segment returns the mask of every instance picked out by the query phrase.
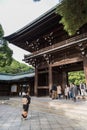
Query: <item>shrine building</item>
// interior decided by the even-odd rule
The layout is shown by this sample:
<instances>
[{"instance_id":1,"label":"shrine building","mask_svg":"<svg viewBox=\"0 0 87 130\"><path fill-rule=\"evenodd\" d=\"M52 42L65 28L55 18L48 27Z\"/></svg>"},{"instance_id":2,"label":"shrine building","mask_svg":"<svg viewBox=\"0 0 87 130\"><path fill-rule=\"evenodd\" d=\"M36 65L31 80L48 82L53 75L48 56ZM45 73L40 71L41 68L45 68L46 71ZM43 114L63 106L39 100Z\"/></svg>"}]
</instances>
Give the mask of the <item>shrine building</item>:
<instances>
[{"instance_id":1,"label":"shrine building","mask_svg":"<svg viewBox=\"0 0 87 130\"><path fill-rule=\"evenodd\" d=\"M34 94L34 80L35 74L33 71L32 73L26 72L28 73L13 74L6 74L0 73L0 99L3 97L9 96L7 97L12 96L22 96L23 91L28 88L30 88L31 92L30 90L30 95L33 96Z\"/></svg>"},{"instance_id":2,"label":"shrine building","mask_svg":"<svg viewBox=\"0 0 87 130\"><path fill-rule=\"evenodd\" d=\"M86 24L79 29L74 36L69 36L65 30L64 32L64 28L63 25L59 23L59 22L61 18L59 15L55 13L56 6L55 6L44 14L39 17L32 22L27 25L21 29L14 33L10 35L5 37L6 40L13 44L30 52L32 53L29 55L25 55L23 60L27 63L35 67L34 89L34 95L39 96L44 96L48 95L50 90L51 90L53 84L57 84L56 85L60 84L62 87L63 90L66 84L68 84L68 73L72 71L78 71L83 70L85 75L85 81L87 86L87 24Z\"/></svg>"}]
</instances>

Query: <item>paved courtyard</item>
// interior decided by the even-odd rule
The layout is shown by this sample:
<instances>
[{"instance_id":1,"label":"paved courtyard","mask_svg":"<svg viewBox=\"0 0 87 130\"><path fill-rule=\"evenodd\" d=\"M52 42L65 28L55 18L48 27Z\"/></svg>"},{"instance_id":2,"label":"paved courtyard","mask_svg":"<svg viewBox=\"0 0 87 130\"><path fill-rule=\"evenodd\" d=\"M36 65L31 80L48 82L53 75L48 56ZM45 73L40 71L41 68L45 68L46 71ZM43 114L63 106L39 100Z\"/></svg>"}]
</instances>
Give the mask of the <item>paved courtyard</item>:
<instances>
[{"instance_id":1,"label":"paved courtyard","mask_svg":"<svg viewBox=\"0 0 87 130\"><path fill-rule=\"evenodd\" d=\"M73 100L67 100L63 99L59 100L52 100L51 98L47 97L40 98L32 97L31 98L30 111L29 109L28 119L26 120L21 120L21 113L22 109L21 98L14 97L16 98L11 98L8 100L1 100L0 103L0 130L87 130L87 101L85 100L79 100L76 102L71 101Z\"/></svg>"}]
</instances>

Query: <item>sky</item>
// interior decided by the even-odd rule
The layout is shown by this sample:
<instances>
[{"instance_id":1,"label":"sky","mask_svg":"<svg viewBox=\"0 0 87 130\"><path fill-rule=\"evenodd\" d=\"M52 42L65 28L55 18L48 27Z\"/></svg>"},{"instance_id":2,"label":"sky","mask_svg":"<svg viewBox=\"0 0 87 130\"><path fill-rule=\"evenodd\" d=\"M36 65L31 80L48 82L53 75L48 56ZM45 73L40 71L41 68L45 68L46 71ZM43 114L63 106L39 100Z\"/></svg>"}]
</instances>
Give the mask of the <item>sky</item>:
<instances>
[{"instance_id":1,"label":"sky","mask_svg":"<svg viewBox=\"0 0 87 130\"><path fill-rule=\"evenodd\" d=\"M40 16L47 11L53 7L57 4L58 4L58 0L42 0L39 2L35 2L32 0L0 0L0 24L2 25L4 32L4 36L7 36L17 31L31 22ZM24 54L28 54L30 53L21 49L16 46L15 46L10 43L9 46L13 51L13 58L14 58L20 62L21 62L25 63L21 60L24 58Z\"/></svg>"}]
</instances>

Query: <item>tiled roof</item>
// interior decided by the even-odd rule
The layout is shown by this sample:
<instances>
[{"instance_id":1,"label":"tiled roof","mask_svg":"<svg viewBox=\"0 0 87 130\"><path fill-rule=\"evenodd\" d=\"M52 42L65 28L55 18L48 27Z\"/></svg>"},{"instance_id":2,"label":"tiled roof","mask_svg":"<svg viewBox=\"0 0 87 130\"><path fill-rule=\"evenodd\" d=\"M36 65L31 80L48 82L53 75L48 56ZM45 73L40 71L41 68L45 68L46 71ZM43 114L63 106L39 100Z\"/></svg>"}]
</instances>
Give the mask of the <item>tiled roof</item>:
<instances>
[{"instance_id":1,"label":"tiled roof","mask_svg":"<svg viewBox=\"0 0 87 130\"><path fill-rule=\"evenodd\" d=\"M34 77L35 75L35 73L27 73L14 75L8 74L4 74L0 73L0 81L4 80L5 81L18 80L20 79Z\"/></svg>"}]
</instances>

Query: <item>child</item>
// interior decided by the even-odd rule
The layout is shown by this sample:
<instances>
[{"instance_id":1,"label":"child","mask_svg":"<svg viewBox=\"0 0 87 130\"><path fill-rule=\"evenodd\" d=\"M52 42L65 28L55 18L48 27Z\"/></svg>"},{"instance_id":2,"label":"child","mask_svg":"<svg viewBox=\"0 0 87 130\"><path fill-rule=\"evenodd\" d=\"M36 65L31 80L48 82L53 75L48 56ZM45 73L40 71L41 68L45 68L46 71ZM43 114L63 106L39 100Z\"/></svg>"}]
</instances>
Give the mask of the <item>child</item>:
<instances>
[{"instance_id":1,"label":"child","mask_svg":"<svg viewBox=\"0 0 87 130\"><path fill-rule=\"evenodd\" d=\"M31 101L31 99L28 91L25 91L25 95L23 95L22 100L23 107L22 116L23 119L26 119L28 114L29 106L29 105Z\"/></svg>"}]
</instances>

